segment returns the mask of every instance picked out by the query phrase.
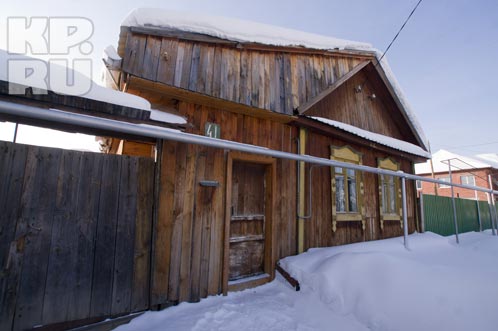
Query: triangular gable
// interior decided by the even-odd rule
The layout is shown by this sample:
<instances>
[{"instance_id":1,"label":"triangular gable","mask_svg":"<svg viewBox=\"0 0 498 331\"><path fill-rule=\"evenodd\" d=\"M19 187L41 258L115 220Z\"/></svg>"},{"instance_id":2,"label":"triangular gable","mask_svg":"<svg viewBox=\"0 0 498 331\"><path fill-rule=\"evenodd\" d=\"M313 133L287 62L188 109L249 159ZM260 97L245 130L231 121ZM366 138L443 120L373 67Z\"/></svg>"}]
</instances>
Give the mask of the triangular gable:
<instances>
[{"instance_id":1,"label":"triangular gable","mask_svg":"<svg viewBox=\"0 0 498 331\"><path fill-rule=\"evenodd\" d=\"M427 146L417 130L417 124L413 122L398 95L393 88L380 65L376 65L371 61L364 61L357 65L350 71L341 77L326 89L320 93L316 97L301 105L296 110L301 115L318 116L342 122L376 133L407 141L415 144L427 150Z\"/></svg>"}]
</instances>

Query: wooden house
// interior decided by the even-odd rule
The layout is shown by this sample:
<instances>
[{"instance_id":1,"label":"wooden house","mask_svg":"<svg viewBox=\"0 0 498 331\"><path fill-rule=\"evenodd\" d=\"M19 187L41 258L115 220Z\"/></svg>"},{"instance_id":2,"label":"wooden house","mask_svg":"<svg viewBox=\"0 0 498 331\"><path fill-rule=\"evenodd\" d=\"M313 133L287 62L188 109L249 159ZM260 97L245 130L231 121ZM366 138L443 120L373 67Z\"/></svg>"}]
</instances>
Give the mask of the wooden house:
<instances>
[{"instance_id":1,"label":"wooden house","mask_svg":"<svg viewBox=\"0 0 498 331\"><path fill-rule=\"evenodd\" d=\"M122 58L121 67L110 71L119 89L148 99L155 108L183 116L188 120L186 132L264 147L274 150L303 154L412 173L415 162L424 161L428 155L424 135L386 64L378 62L378 55L369 45L313 35L255 23L154 10L138 9L123 22L117 52ZM153 263L156 267L151 277L151 305L164 305L185 301L196 301L204 297L261 284L274 278L276 262L281 258L303 252L309 248L339 245L402 235L401 192L398 179L339 168L319 167L297 162L169 141L158 142L157 214L153 227ZM409 182L407 192L409 233L418 230L415 183Z\"/></svg>"}]
</instances>

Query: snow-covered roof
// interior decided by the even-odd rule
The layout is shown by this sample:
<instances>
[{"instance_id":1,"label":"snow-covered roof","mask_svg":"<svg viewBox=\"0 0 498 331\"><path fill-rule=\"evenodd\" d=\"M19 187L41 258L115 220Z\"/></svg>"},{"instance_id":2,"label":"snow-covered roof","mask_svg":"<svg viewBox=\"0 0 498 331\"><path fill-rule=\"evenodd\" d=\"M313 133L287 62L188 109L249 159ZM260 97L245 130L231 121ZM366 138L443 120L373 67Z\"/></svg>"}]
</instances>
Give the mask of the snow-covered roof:
<instances>
[{"instance_id":1,"label":"snow-covered roof","mask_svg":"<svg viewBox=\"0 0 498 331\"><path fill-rule=\"evenodd\" d=\"M134 10L122 21L122 26L131 27L144 27L163 28L207 35L223 39L240 42L258 43L276 46L299 46L312 49L335 50L371 51L377 59L381 58L382 53L370 44L325 36L244 20L193 13L153 8L139 8ZM394 92L402 107L407 120L418 137L424 150L429 150L427 140L421 127L390 67L385 57L379 62Z\"/></svg>"},{"instance_id":2,"label":"snow-covered roof","mask_svg":"<svg viewBox=\"0 0 498 331\"><path fill-rule=\"evenodd\" d=\"M139 8L132 11L125 19L122 23L122 26L168 28L188 32L203 34L223 39L240 42L252 42L277 46L300 46L308 48L332 50L332 49L341 50L346 49L372 51L371 44L340 39L308 33L300 31L244 20L186 12L148 8Z\"/></svg>"},{"instance_id":3,"label":"snow-covered roof","mask_svg":"<svg viewBox=\"0 0 498 331\"><path fill-rule=\"evenodd\" d=\"M151 109L151 103L145 99L135 95L118 91L108 88L99 85L83 74L75 70L41 60L22 55L15 54L11 54L4 50L0 49L0 80L23 85L26 84L25 74L24 70L9 70L9 61L43 61L47 67L50 65L50 79L46 80L46 84L35 80L30 81L32 87L44 90L48 87L49 90L58 94L78 96L89 99L122 106L145 110L151 112L151 120L176 124L185 124L186 120L183 117ZM55 82L54 79L63 79L74 76L73 81L89 87L88 91L82 94L75 94L74 90L64 82Z\"/></svg>"},{"instance_id":4,"label":"snow-covered roof","mask_svg":"<svg viewBox=\"0 0 498 331\"><path fill-rule=\"evenodd\" d=\"M479 169L488 168L498 168L498 163L491 162L481 157L471 157L459 155L445 150L440 150L432 155L432 160L434 171L435 173L448 172L448 164L447 160L451 160L452 171L465 170ZM429 160L424 163L415 164L415 174L428 174L432 172L430 162Z\"/></svg>"},{"instance_id":5,"label":"snow-covered roof","mask_svg":"<svg viewBox=\"0 0 498 331\"><path fill-rule=\"evenodd\" d=\"M305 116L307 117L345 131L370 141L395 149L401 151L415 155L425 157L430 157L430 154L420 147L411 143L404 141L380 134L371 132L351 125L336 121L324 118L311 116Z\"/></svg>"},{"instance_id":6,"label":"snow-covered roof","mask_svg":"<svg viewBox=\"0 0 498 331\"><path fill-rule=\"evenodd\" d=\"M498 169L498 154L494 153L489 153L485 154L481 154L475 155L476 158L481 160L485 162L485 163L489 163L492 167Z\"/></svg>"}]
</instances>

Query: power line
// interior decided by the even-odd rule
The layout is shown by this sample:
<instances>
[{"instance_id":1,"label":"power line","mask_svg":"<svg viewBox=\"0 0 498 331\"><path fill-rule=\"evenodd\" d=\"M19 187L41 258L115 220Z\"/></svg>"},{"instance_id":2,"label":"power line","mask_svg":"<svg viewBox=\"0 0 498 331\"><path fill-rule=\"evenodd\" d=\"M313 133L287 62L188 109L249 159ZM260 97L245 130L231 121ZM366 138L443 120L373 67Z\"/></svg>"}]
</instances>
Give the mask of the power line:
<instances>
[{"instance_id":1,"label":"power line","mask_svg":"<svg viewBox=\"0 0 498 331\"><path fill-rule=\"evenodd\" d=\"M446 146L448 148L460 148L473 147L489 145L498 144L498 141L492 141L494 142L489 142L477 144L466 145L454 146L443 145L441 146Z\"/></svg>"},{"instance_id":2,"label":"power line","mask_svg":"<svg viewBox=\"0 0 498 331\"><path fill-rule=\"evenodd\" d=\"M377 61L377 64L375 65L378 65L390 48L401 32L404 28L407 23L414 13L422 1L423 0L419 0L418 2L409 15L397 33L381 56Z\"/></svg>"}]
</instances>

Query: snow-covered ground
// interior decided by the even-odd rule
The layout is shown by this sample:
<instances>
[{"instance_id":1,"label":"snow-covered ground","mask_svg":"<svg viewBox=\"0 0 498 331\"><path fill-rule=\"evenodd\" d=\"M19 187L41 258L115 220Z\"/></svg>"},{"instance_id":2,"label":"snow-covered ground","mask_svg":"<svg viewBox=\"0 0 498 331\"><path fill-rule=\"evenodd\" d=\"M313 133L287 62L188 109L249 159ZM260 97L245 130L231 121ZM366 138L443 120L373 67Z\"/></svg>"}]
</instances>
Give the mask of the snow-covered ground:
<instances>
[{"instance_id":1,"label":"snow-covered ground","mask_svg":"<svg viewBox=\"0 0 498 331\"><path fill-rule=\"evenodd\" d=\"M498 237L493 237L489 232L464 234L460 236L460 245L456 245L453 237L442 237L432 233L414 234L409 237L410 251L403 247L403 238L399 238L328 248L312 249L302 255L285 258L281 263L301 284L301 292L295 292L280 276L272 283L226 296L211 297L194 304L184 303L160 312L149 312L116 330L141 330L169 330L351 330L498 330Z\"/></svg>"}]
</instances>

